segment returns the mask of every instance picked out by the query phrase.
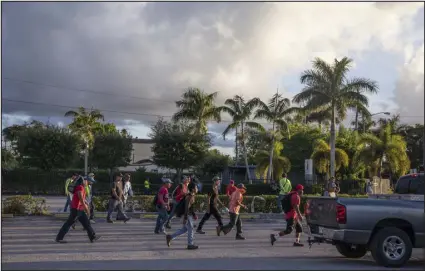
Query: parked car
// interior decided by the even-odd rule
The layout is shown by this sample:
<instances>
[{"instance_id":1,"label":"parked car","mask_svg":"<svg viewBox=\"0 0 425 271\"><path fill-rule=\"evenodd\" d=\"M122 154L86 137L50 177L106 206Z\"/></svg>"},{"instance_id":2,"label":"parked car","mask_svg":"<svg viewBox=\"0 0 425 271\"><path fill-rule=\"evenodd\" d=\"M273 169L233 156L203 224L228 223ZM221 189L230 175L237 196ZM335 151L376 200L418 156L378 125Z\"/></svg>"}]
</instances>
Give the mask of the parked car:
<instances>
[{"instance_id":1,"label":"parked car","mask_svg":"<svg viewBox=\"0 0 425 271\"><path fill-rule=\"evenodd\" d=\"M423 248L425 241L424 227L425 223L424 206L424 173L404 175L396 182L395 194L385 195L371 195L367 198L344 198L312 197L307 199L305 210L306 220L311 232L309 240L310 244L315 243L329 243L335 245L339 253L348 258L362 258L369 250L376 262L380 265L388 267L401 267L410 259L413 248Z\"/></svg>"}]
</instances>

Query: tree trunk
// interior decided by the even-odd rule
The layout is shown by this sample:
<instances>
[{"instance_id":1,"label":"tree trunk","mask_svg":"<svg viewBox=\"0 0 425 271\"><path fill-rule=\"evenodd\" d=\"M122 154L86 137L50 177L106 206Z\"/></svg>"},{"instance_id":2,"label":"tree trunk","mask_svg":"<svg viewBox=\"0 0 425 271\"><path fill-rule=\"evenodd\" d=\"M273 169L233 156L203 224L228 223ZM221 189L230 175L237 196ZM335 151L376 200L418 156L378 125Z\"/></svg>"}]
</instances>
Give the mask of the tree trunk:
<instances>
[{"instance_id":1,"label":"tree trunk","mask_svg":"<svg viewBox=\"0 0 425 271\"><path fill-rule=\"evenodd\" d=\"M236 127L235 132L236 136L235 141L235 166L237 166L239 161L239 148L238 144L239 146L238 135L238 127Z\"/></svg>"},{"instance_id":2,"label":"tree trunk","mask_svg":"<svg viewBox=\"0 0 425 271\"><path fill-rule=\"evenodd\" d=\"M335 152L336 146L335 148L336 134L335 111L335 105L336 104L332 103L332 117L331 121L330 138L330 146L331 150L330 157L330 177L335 177Z\"/></svg>"},{"instance_id":3,"label":"tree trunk","mask_svg":"<svg viewBox=\"0 0 425 271\"><path fill-rule=\"evenodd\" d=\"M275 138L274 136L274 132L275 126L274 121L272 125L272 130L271 134L272 138L271 143L269 155L269 165L267 177L267 182L270 183L272 177L273 165L273 161L274 143Z\"/></svg>"},{"instance_id":4,"label":"tree trunk","mask_svg":"<svg viewBox=\"0 0 425 271\"><path fill-rule=\"evenodd\" d=\"M355 123L355 131L357 131L358 127L358 119L359 115L358 108L356 105Z\"/></svg>"},{"instance_id":5,"label":"tree trunk","mask_svg":"<svg viewBox=\"0 0 425 271\"><path fill-rule=\"evenodd\" d=\"M244 158L246 167L247 175L249 183L250 184L252 184L252 181L249 168L248 160L247 156L247 152L245 144L244 131L244 126L242 122L241 124L241 129L242 139L241 141L244 154Z\"/></svg>"}]
</instances>

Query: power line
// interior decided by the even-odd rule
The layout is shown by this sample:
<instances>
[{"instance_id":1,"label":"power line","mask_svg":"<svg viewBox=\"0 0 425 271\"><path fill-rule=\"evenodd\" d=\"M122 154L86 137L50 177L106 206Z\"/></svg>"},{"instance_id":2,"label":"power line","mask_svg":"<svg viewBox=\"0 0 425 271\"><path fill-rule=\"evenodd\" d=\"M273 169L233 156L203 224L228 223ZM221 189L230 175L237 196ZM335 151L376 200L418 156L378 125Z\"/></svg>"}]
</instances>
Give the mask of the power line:
<instances>
[{"instance_id":1,"label":"power line","mask_svg":"<svg viewBox=\"0 0 425 271\"><path fill-rule=\"evenodd\" d=\"M175 104L175 102L174 101L170 101L158 99L149 98L137 96L133 96L124 94L119 94L117 93L100 91L87 89L81 89L77 88L60 86L56 85L42 83L28 80L23 80L14 78L6 77L2 77L2 80L6 80L35 85L44 86L53 88L57 90L69 90L83 92L95 94L100 95L107 95L114 96L125 97L133 99L147 100L151 101L167 103L171 103Z\"/></svg>"}]
</instances>

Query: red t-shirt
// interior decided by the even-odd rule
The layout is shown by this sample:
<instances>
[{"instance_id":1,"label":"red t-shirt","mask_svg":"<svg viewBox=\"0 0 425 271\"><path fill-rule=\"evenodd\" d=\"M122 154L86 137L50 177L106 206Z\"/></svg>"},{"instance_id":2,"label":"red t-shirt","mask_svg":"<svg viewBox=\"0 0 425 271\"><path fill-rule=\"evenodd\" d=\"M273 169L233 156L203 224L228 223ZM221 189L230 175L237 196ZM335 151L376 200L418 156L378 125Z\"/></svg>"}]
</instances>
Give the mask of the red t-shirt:
<instances>
[{"instance_id":1,"label":"red t-shirt","mask_svg":"<svg viewBox=\"0 0 425 271\"><path fill-rule=\"evenodd\" d=\"M166 187L162 186L159 190L158 194L158 198L157 203L158 205L161 204L160 199L161 198L163 199L164 203L168 203L169 196L168 193L168 189Z\"/></svg>"},{"instance_id":2,"label":"red t-shirt","mask_svg":"<svg viewBox=\"0 0 425 271\"><path fill-rule=\"evenodd\" d=\"M183 199L187 192L187 188L188 186L184 184L181 186L179 186L176 190L176 194L175 199L178 203L179 202Z\"/></svg>"},{"instance_id":3,"label":"red t-shirt","mask_svg":"<svg viewBox=\"0 0 425 271\"><path fill-rule=\"evenodd\" d=\"M233 185L228 185L226 189L226 195L230 196L233 192L237 190L237 187Z\"/></svg>"},{"instance_id":4,"label":"red t-shirt","mask_svg":"<svg viewBox=\"0 0 425 271\"><path fill-rule=\"evenodd\" d=\"M290 192L292 193L291 198L291 206L298 205L299 207L301 200L299 194L295 192ZM297 216L297 214L294 208L293 208L287 213L286 214L286 219L291 219L291 218L295 219Z\"/></svg>"},{"instance_id":5,"label":"red t-shirt","mask_svg":"<svg viewBox=\"0 0 425 271\"><path fill-rule=\"evenodd\" d=\"M80 201L80 200L78 196L78 192L80 191L82 192L83 200L84 202L86 198L86 193L83 185L77 185L79 186L75 186L73 196L71 203L71 208L79 210L84 210L84 206Z\"/></svg>"}]
</instances>

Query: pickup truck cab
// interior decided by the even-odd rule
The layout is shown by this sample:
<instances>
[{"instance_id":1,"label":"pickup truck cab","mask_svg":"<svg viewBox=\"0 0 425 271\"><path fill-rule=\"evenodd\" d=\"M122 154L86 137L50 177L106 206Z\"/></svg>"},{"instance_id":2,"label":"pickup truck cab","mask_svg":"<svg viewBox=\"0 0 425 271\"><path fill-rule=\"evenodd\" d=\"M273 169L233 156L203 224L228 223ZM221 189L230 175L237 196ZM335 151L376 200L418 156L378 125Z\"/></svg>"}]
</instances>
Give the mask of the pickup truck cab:
<instances>
[{"instance_id":1,"label":"pickup truck cab","mask_svg":"<svg viewBox=\"0 0 425 271\"><path fill-rule=\"evenodd\" d=\"M346 198L308 197L306 204L305 213L310 232L309 243L329 243L335 245L339 253L348 258L362 258L369 250L376 262L380 265L388 267L401 267L410 259L413 248L423 248L425 244L425 238L424 227L425 223L424 206L424 173L403 175L396 184L395 194L387 195L371 195L367 198Z\"/></svg>"}]
</instances>

